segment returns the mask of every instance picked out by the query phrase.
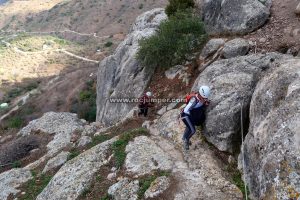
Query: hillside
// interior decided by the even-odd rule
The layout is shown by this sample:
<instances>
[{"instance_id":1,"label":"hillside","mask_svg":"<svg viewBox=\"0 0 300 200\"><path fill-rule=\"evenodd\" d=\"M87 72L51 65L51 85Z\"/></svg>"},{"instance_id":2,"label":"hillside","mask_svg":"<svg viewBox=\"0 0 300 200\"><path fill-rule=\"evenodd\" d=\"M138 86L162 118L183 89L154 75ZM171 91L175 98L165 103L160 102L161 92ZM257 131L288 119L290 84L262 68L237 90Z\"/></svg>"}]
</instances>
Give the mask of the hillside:
<instances>
[{"instance_id":1,"label":"hillside","mask_svg":"<svg viewBox=\"0 0 300 200\"><path fill-rule=\"evenodd\" d=\"M166 2L154 0L134 1L109 1L74 0L61 2L47 7L43 2L36 13L31 15L25 14L26 20L4 26L0 34L0 200L41 200L215 200L300 200L300 44L298 38L300 3L292 0L182 0L169 1L168 6L163 8ZM144 105L149 107L148 114L141 115L141 96L145 99L151 99L153 103ZM18 2L13 1L1 7L11 6ZM187 107L188 94L193 94ZM153 95L146 94L149 90Z\"/></svg>"},{"instance_id":2,"label":"hillside","mask_svg":"<svg viewBox=\"0 0 300 200\"><path fill-rule=\"evenodd\" d=\"M83 33L96 33L101 36L127 32L130 26L134 21L137 15L156 7L164 7L168 0L123 0L119 1L109 0L101 0L97 1L93 0L85 0L63 1L59 0L43 2L32 0L34 1L13 1L5 6L0 8L0 18L5 20L0 21L0 29L7 30L14 30L39 31L47 32L48 31L62 31L67 29Z\"/></svg>"}]
</instances>

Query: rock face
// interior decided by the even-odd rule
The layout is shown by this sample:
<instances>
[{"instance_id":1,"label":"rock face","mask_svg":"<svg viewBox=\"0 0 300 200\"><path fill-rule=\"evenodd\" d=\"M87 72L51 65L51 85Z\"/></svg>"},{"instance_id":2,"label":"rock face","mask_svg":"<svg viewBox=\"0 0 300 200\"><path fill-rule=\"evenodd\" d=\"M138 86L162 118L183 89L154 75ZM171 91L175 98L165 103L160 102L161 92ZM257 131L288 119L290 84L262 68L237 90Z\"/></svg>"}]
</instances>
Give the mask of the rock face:
<instances>
[{"instance_id":1,"label":"rock face","mask_svg":"<svg viewBox=\"0 0 300 200\"><path fill-rule=\"evenodd\" d=\"M200 55L203 59L205 59L209 57L210 56L211 56L216 53L219 48L225 44L225 40L221 38L216 38L218 39L213 39L209 40L205 46L204 47Z\"/></svg>"},{"instance_id":2,"label":"rock face","mask_svg":"<svg viewBox=\"0 0 300 200\"><path fill-rule=\"evenodd\" d=\"M108 157L109 149L113 142L117 141L117 138L113 138L94 147L88 150L81 154L77 157L69 161L58 171L45 188L42 192L38 195L37 200L45 200L43 199L54 200L62 199L71 200L76 199L84 190L84 189L88 188L94 175L102 166L108 162L107 157Z\"/></svg>"},{"instance_id":3,"label":"rock face","mask_svg":"<svg viewBox=\"0 0 300 200\"><path fill-rule=\"evenodd\" d=\"M300 3L299 3L296 8L295 11L295 13L299 15L300 13Z\"/></svg>"},{"instance_id":4,"label":"rock face","mask_svg":"<svg viewBox=\"0 0 300 200\"><path fill-rule=\"evenodd\" d=\"M199 140L199 133L192 137L192 145L189 152L181 152L182 146L182 140L181 140L184 127L183 123L179 124L176 118L181 109L175 109L168 112L158 119L156 123L151 126L150 131L154 138L153 139L162 150L167 153L174 163L172 170L172 176L177 184L177 188L172 199L180 200L185 199L193 200L200 199L219 199L242 200L242 194L239 189L224 177L224 171L222 171L222 164L215 156L213 152L209 147L207 143Z\"/></svg>"},{"instance_id":5,"label":"rock face","mask_svg":"<svg viewBox=\"0 0 300 200\"><path fill-rule=\"evenodd\" d=\"M291 59L282 64L271 73L263 78L257 85L251 101L250 112L250 128L244 142L245 171L247 176L247 183L250 188L251 192L255 199L298 199L300 195L300 102L300 59Z\"/></svg>"},{"instance_id":6,"label":"rock face","mask_svg":"<svg viewBox=\"0 0 300 200\"><path fill-rule=\"evenodd\" d=\"M236 39L231 40L225 43L224 47L222 51L222 55L226 58L232 58L234 57L246 55L248 53L250 46L248 41L244 39L240 38L236 38Z\"/></svg>"},{"instance_id":7,"label":"rock face","mask_svg":"<svg viewBox=\"0 0 300 200\"><path fill-rule=\"evenodd\" d=\"M274 53L268 54L258 54L217 61L206 68L199 76L195 82L192 90L195 91L202 85L207 85L212 88L211 97L211 103L207 111L207 117L204 128L204 133L208 140L210 142L216 146L219 150L233 152L234 148L238 146L236 141L240 140L240 131L241 123L240 125L241 106L243 102L243 110L245 117L245 121L247 121L247 108L249 108L251 98L255 87L258 81L263 74L263 72L268 70L268 69L276 66L276 64L285 57L283 55Z\"/></svg>"},{"instance_id":8,"label":"rock face","mask_svg":"<svg viewBox=\"0 0 300 200\"><path fill-rule=\"evenodd\" d=\"M127 155L126 159L125 164L127 171L138 175L142 175L150 173L151 171L158 170L171 170L173 164L170 157L158 146L156 145L154 141L149 138L145 136L142 136L135 138L134 141L129 143L126 148Z\"/></svg>"},{"instance_id":9,"label":"rock face","mask_svg":"<svg viewBox=\"0 0 300 200\"><path fill-rule=\"evenodd\" d=\"M48 161L44 169L43 168L43 173L49 172L48 171L56 168L61 166L66 162L68 158L69 152L62 151L61 153L60 153L56 156Z\"/></svg>"},{"instance_id":10,"label":"rock face","mask_svg":"<svg viewBox=\"0 0 300 200\"><path fill-rule=\"evenodd\" d=\"M150 127L150 129L151 133L157 135L162 136L168 138L176 143L180 143L182 139L181 139L185 128L183 122L179 124L178 117L179 113L180 115L180 110L178 109L174 109L167 112L161 117L157 120L157 122Z\"/></svg>"},{"instance_id":11,"label":"rock face","mask_svg":"<svg viewBox=\"0 0 300 200\"><path fill-rule=\"evenodd\" d=\"M151 184L149 188L146 191L144 195L146 199L148 198L152 198L156 197L160 194L164 192L169 186L170 184L170 180L169 178L165 176L161 176L161 177L156 178Z\"/></svg>"},{"instance_id":12,"label":"rock face","mask_svg":"<svg viewBox=\"0 0 300 200\"><path fill-rule=\"evenodd\" d=\"M138 197L137 193L139 189L139 182L138 180L134 181L130 181L130 180L126 178L113 185L109 188L108 193L109 194L113 196L115 200L134 200L138 199Z\"/></svg>"},{"instance_id":13,"label":"rock face","mask_svg":"<svg viewBox=\"0 0 300 200\"><path fill-rule=\"evenodd\" d=\"M125 118L129 111L133 109L136 105L135 103L114 103L110 102L110 99L131 97L129 98L137 98L142 95L153 73L151 70L147 70L137 62L136 55L139 47L138 42L140 39L149 37L154 34L160 23L167 18L166 14L164 13L164 9L155 9L144 13L138 17L132 28L132 31L120 45L119 45L114 54L106 58L100 63L97 82L97 120L107 126L114 124L121 119Z\"/></svg>"},{"instance_id":14,"label":"rock face","mask_svg":"<svg viewBox=\"0 0 300 200\"><path fill-rule=\"evenodd\" d=\"M206 26L207 31L212 34L218 34L222 33L233 34L243 34L251 32L264 24L268 18L270 13L270 0L267 0L267 2L263 3L258 0L204 0L202 12L203 12L203 19Z\"/></svg>"},{"instance_id":15,"label":"rock face","mask_svg":"<svg viewBox=\"0 0 300 200\"><path fill-rule=\"evenodd\" d=\"M32 176L30 170L20 169L12 169L8 171L1 174L0 175L0 189L1 187L0 194L0 199L3 200L7 199L10 194L16 194L21 191L15 188L17 188L32 178Z\"/></svg>"},{"instance_id":16,"label":"rock face","mask_svg":"<svg viewBox=\"0 0 300 200\"><path fill-rule=\"evenodd\" d=\"M68 113L63 113L50 112L46 113L40 118L32 121L17 134L23 136L27 135L31 135L31 131L41 131L41 132L49 134L54 135L53 139L47 146L48 151L52 153L57 152L64 147L65 147L70 144L71 144L71 137L72 133L76 130L83 130L83 126L84 124L78 119L76 114Z\"/></svg>"}]
</instances>

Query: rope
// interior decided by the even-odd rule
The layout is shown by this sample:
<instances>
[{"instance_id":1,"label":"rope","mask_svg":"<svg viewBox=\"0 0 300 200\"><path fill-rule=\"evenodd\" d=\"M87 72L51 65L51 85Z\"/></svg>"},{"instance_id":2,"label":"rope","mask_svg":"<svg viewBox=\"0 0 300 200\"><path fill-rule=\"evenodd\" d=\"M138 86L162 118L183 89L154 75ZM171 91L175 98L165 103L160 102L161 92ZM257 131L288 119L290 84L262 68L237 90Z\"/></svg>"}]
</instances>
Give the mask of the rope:
<instances>
[{"instance_id":1,"label":"rope","mask_svg":"<svg viewBox=\"0 0 300 200\"><path fill-rule=\"evenodd\" d=\"M243 172L243 177L245 192L245 199L248 200L248 196L247 192L248 193L247 189L245 171L245 163L244 148L244 137L243 122L243 103L242 101L241 108L241 130L242 144L242 148L241 150L242 154L242 158L243 162L242 160Z\"/></svg>"}]
</instances>

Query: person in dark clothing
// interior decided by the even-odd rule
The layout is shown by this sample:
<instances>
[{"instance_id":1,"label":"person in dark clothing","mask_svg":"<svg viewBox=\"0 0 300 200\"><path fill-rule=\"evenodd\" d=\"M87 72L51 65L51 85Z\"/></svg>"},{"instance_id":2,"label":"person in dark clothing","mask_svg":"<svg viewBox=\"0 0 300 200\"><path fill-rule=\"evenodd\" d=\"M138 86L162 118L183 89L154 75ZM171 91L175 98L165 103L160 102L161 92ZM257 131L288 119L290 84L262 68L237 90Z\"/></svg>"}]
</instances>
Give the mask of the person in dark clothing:
<instances>
[{"instance_id":1,"label":"person in dark clothing","mask_svg":"<svg viewBox=\"0 0 300 200\"><path fill-rule=\"evenodd\" d=\"M208 86L204 86L200 87L199 92L189 95L186 100L187 105L185 107L182 111L180 116L182 121L187 126L183 135L184 147L187 151L188 150L191 143L190 142L191 137L195 134L196 131L195 126L198 126L203 124L205 120L205 109L209 104L208 98L210 94L210 88Z\"/></svg>"},{"instance_id":2,"label":"person in dark clothing","mask_svg":"<svg viewBox=\"0 0 300 200\"><path fill-rule=\"evenodd\" d=\"M138 115L144 115L144 117L146 117L148 113L148 109L149 107L153 107L153 102L151 102L151 98L152 94L151 92L147 92L147 93L143 95L143 96L139 98L139 107L140 111L139 111Z\"/></svg>"}]
</instances>

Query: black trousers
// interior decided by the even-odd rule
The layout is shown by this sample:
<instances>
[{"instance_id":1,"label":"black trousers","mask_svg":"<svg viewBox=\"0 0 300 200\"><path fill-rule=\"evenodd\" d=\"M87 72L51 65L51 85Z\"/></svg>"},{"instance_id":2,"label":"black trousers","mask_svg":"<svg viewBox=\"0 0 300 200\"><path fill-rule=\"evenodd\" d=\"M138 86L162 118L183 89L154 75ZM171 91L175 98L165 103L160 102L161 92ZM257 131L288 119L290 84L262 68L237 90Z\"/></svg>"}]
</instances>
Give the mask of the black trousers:
<instances>
[{"instance_id":1,"label":"black trousers","mask_svg":"<svg viewBox=\"0 0 300 200\"><path fill-rule=\"evenodd\" d=\"M148 107L143 106L139 106L140 112L139 111L138 115L144 115L146 117L148 113Z\"/></svg>"},{"instance_id":2,"label":"black trousers","mask_svg":"<svg viewBox=\"0 0 300 200\"><path fill-rule=\"evenodd\" d=\"M183 135L183 139L185 139L189 141L191 137L195 134L196 131L195 126L192 121L189 115L184 113L182 113L181 116L182 121L183 121L186 126L185 131Z\"/></svg>"}]
</instances>

